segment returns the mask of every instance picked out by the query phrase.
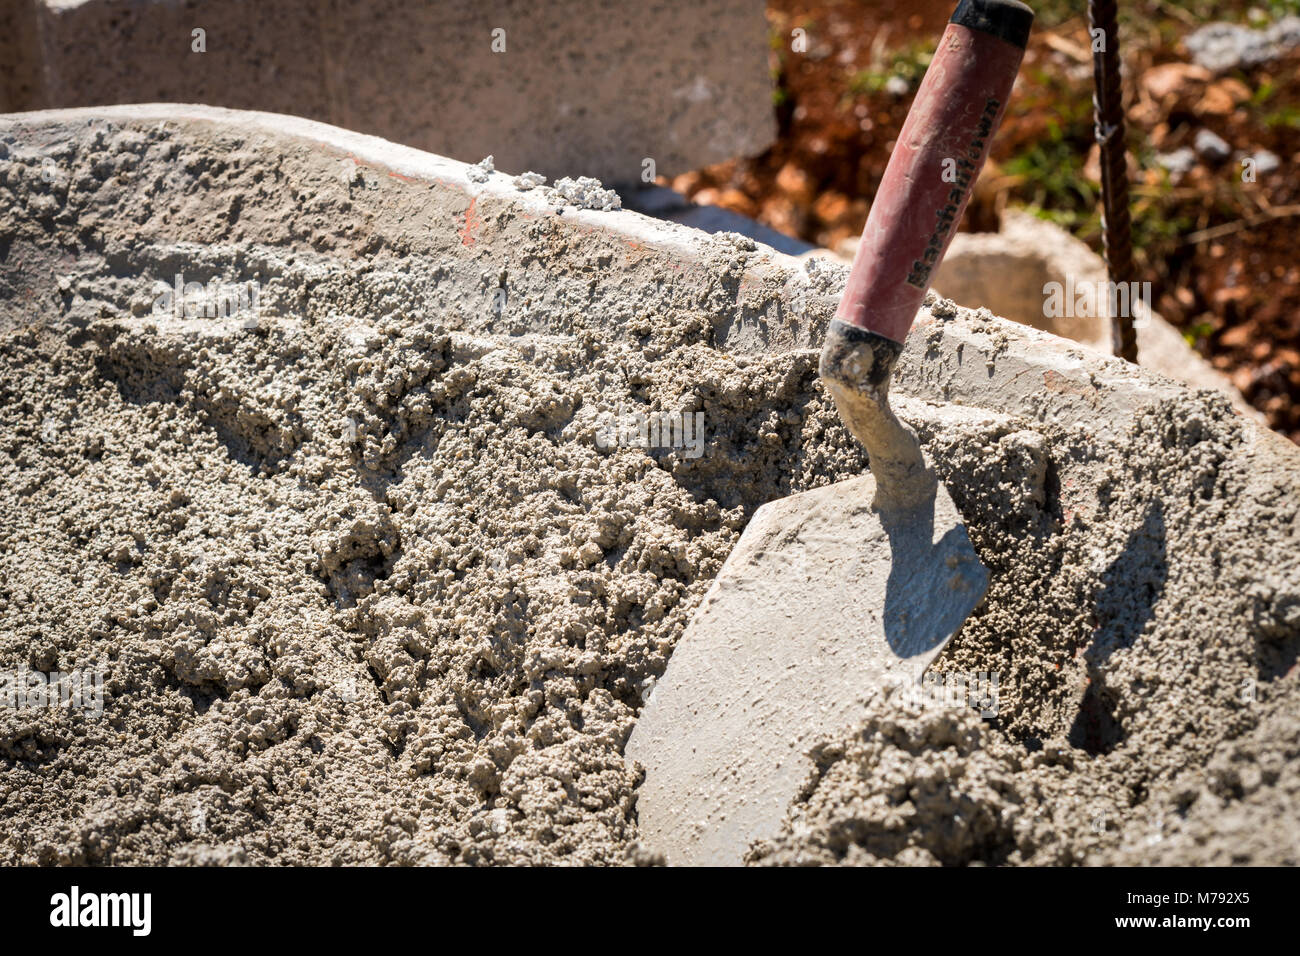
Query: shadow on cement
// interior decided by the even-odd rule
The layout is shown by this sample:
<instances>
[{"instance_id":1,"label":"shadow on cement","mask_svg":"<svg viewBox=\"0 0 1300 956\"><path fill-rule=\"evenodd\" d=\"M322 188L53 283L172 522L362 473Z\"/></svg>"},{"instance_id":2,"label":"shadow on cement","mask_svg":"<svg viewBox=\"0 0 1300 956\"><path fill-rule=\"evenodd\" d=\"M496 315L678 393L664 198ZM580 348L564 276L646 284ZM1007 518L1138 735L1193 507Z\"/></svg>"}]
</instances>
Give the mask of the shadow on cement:
<instances>
[{"instance_id":1,"label":"shadow on cement","mask_svg":"<svg viewBox=\"0 0 1300 956\"><path fill-rule=\"evenodd\" d=\"M1114 715L1115 696L1106 686L1102 667L1115 652L1132 646L1153 616L1155 606L1163 594L1168 568L1166 557L1166 529L1161 501L1154 499L1147 506L1142 523L1130 533L1122 550L1102 575L1102 587L1094 602L1095 615L1100 624L1083 656L1088 666L1089 683L1068 736L1071 745L1093 754L1108 753L1123 739L1123 728Z\"/></svg>"},{"instance_id":2,"label":"shadow on cement","mask_svg":"<svg viewBox=\"0 0 1300 956\"><path fill-rule=\"evenodd\" d=\"M625 207L649 216L678 223L712 234L723 232L735 232L762 243L784 254L798 257L819 247L803 240L786 235L745 216L721 207L696 204L667 187L652 186L619 191Z\"/></svg>"},{"instance_id":3,"label":"shadow on cement","mask_svg":"<svg viewBox=\"0 0 1300 956\"><path fill-rule=\"evenodd\" d=\"M889 569L882 616L884 633L891 649L903 659L930 651L948 641L983 597L987 580L964 527L957 521L945 529L938 541L934 541L936 505L933 493L926 503L913 509L884 509L878 512L889 542Z\"/></svg>"}]
</instances>

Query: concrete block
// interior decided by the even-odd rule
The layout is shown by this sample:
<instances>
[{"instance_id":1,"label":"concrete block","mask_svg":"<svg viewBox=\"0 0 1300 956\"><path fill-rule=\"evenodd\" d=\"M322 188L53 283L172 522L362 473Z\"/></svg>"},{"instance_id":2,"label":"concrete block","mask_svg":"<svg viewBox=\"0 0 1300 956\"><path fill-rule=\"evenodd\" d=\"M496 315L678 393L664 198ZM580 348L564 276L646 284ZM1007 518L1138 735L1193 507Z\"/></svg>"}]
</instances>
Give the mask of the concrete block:
<instances>
[{"instance_id":1,"label":"concrete block","mask_svg":"<svg viewBox=\"0 0 1300 956\"><path fill-rule=\"evenodd\" d=\"M249 0L214 0L210 2L159 3L148 0L90 0L73 4L59 0L36 0L41 66L40 105L47 107L142 102L187 102L269 110L327 120L333 115L322 30L326 14L313 3L264 4ZM200 31L204 52L195 52L200 38L194 31Z\"/></svg>"},{"instance_id":2,"label":"concrete block","mask_svg":"<svg viewBox=\"0 0 1300 956\"><path fill-rule=\"evenodd\" d=\"M280 112L317 119L472 163L492 153L498 169L516 173L531 169L552 177L586 175L619 184L644 183L648 174L670 175L764 149L775 137L764 8L760 0L722 0L705 6L677 0L650 0L634 7L611 0L563 0L542 4L513 0L449 0L432 5L406 0L320 5L310 2L265 4L246 0L170 3L141 0L35 0L36 58L5 73L2 108L11 110L137 102L188 102ZM195 30L202 30L206 52L195 52ZM9 41L25 51L32 44Z\"/></svg>"},{"instance_id":3,"label":"concrete block","mask_svg":"<svg viewBox=\"0 0 1300 956\"><path fill-rule=\"evenodd\" d=\"M0 111L13 112L38 108L42 104L38 96L40 85L40 47L36 30L35 7L31 0L3 0L0 4Z\"/></svg>"}]
</instances>

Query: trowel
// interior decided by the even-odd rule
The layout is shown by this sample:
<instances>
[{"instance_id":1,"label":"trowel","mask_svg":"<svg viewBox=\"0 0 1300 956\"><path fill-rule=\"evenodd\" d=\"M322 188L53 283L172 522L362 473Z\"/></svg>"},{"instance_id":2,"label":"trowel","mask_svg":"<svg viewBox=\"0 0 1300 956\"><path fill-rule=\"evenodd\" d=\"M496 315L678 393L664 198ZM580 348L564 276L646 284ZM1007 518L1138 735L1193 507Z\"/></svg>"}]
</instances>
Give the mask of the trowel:
<instances>
[{"instance_id":1,"label":"trowel","mask_svg":"<svg viewBox=\"0 0 1300 956\"><path fill-rule=\"evenodd\" d=\"M961 0L940 41L903 127L868 218L837 313L826 331L819 372L846 426L867 449L870 474L767 503L757 510L682 637L629 738L625 753L646 770L637 805L641 841L674 865L740 865L754 842L774 837L813 764L806 754L817 737L848 728L883 687L912 688L986 592L988 580L950 496L921 450L915 433L897 418L887 399L891 372L935 271L959 222L1005 109L1034 19L1029 7L1014 0Z\"/></svg>"}]
</instances>

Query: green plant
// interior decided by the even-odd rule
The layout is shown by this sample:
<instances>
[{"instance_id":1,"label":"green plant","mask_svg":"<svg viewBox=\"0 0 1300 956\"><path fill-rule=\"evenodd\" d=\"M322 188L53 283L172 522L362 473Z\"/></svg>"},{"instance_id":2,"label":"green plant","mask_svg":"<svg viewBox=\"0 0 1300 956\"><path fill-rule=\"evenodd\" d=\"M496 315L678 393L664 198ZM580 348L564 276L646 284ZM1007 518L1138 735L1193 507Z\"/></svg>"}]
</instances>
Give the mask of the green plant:
<instances>
[{"instance_id":1,"label":"green plant","mask_svg":"<svg viewBox=\"0 0 1300 956\"><path fill-rule=\"evenodd\" d=\"M912 89L918 86L932 58L933 53L930 42L919 42L888 53L884 62L858 72L851 77L848 85L850 93L856 96L875 94L883 90L890 79L896 76L903 78Z\"/></svg>"},{"instance_id":2,"label":"green plant","mask_svg":"<svg viewBox=\"0 0 1300 956\"><path fill-rule=\"evenodd\" d=\"M1284 127L1300 129L1300 107L1288 105L1263 117L1264 124L1271 128Z\"/></svg>"},{"instance_id":3,"label":"green plant","mask_svg":"<svg viewBox=\"0 0 1300 956\"><path fill-rule=\"evenodd\" d=\"M1186 342L1195 349L1214 332L1214 325L1207 321L1200 321L1194 323L1187 328L1183 330L1183 336Z\"/></svg>"},{"instance_id":4,"label":"green plant","mask_svg":"<svg viewBox=\"0 0 1300 956\"><path fill-rule=\"evenodd\" d=\"M1003 164L1004 171L1010 175L1023 178L1022 190L1034 205L1060 213L1090 210L1096 205L1098 189L1083 176L1084 153L1073 139L1067 138L1060 124L1053 120L1048 123L1046 137L1031 144Z\"/></svg>"},{"instance_id":5,"label":"green plant","mask_svg":"<svg viewBox=\"0 0 1300 956\"><path fill-rule=\"evenodd\" d=\"M1276 85L1270 81L1264 81L1252 93L1250 103L1255 106L1262 105L1272 98L1276 91Z\"/></svg>"}]
</instances>

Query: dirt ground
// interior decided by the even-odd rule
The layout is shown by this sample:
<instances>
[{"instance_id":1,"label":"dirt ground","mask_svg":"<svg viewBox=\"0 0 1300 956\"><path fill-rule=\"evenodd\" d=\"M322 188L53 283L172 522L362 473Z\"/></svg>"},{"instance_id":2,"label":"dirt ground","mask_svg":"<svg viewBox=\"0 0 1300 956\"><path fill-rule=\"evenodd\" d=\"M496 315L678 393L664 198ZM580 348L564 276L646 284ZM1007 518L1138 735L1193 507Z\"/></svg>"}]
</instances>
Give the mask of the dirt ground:
<instances>
[{"instance_id":1,"label":"dirt ground","mask_svg":"<svg viewBox=\"0 0 1300 956\"><path fill-rule=\"evenodd\" d=\"M815 349L746 356L721 352L707 305L635 316L621 329L565 297L518 307L535 330L471 335L421 297L434 266L373 232L364 255L348 255L324 178L311 201L274 206L289 159L204 138L157 127L145 135L83 129L64 150L66 192L42 182L39 150L11 141L0 165L7 256L55 246L67 257L57 298L6 300L4 315L21 319L0 338L0 663L7 673L102 669L104 716L58 707L0 707L0 860L6 863L655 863L636 833L637 770L621 753L645 696L751 513L769 499L861 474L867 463L817 382ZM1300 525L1300 464L1295 447L1254 430L1214 394L1186 392L1148 405L1120 435L994 413L955 424L939 405L908 408L992 578L988 597L940 660L944 673L1000 672L996 713L990 717L881 695L855 728L826 741L782 835L750 853L760 863L1297 863L1300 778ZM257 315L215 321L154 314L159 269L218 276L252 265L266 278ZM600 439L607 422L630 412L704 415L704 447L644 448ZM299 240L274 249L236 238L259 215ZM716 272L726 278L754 245L721 237ZM934 316L970 326L995 320L932 300ZM815 262L803 267L834 297L845 273ZM139 235L160 223L206 242L168 243ZM571 250L542 264L557 276L582 257ZM233 195L251 196L237 222L224 213ZM356 209L390 209L379 189Z\"/></svg>"}]
</instances>

